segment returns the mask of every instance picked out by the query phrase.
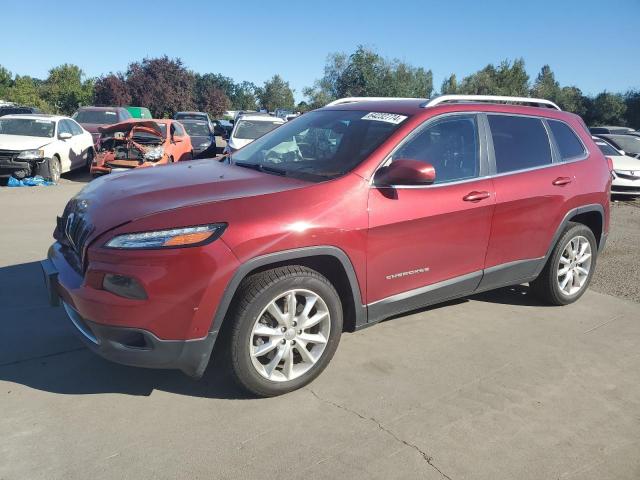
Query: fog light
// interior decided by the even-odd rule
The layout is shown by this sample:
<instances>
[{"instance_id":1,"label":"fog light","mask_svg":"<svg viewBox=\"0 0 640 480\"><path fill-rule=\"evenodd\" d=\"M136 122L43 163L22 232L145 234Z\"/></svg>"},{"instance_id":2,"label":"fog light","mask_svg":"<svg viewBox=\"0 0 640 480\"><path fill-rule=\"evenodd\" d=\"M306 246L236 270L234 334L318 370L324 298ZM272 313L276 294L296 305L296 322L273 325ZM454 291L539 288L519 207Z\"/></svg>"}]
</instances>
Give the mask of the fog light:
<instances>
[{"instance_id":1,"label":"fog light","mask_svg":"<svg viewBox=\"0 0 640 480\"><path fill-rule=\"evenodd\" d=\"M117 274L105 274L103 281L103 288L108 291L122 297L133 299L144 300L148 298L144 289L140 283L134 278Z\"/></svg>"}]
</instances>

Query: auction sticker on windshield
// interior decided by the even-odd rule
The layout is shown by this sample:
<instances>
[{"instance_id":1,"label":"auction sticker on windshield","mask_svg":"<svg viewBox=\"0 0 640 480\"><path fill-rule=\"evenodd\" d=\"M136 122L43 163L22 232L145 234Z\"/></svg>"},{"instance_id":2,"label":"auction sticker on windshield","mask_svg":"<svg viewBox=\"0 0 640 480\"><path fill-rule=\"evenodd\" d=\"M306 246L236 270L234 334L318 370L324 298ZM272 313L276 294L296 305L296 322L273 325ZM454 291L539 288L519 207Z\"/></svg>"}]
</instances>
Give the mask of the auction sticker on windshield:
<instances>
[{"instance_id":1,"label":"auction sticker on windshield","mask_svg":"<svg viewBox=\"0 0 640 480\"><path fill-rule=\"evenodd\" d=\"M362 120L382 121L387 123L398 124L405 120L407 116L397 114L377 112L371 112L362 117Z\"/></svg>"}]
</instances>

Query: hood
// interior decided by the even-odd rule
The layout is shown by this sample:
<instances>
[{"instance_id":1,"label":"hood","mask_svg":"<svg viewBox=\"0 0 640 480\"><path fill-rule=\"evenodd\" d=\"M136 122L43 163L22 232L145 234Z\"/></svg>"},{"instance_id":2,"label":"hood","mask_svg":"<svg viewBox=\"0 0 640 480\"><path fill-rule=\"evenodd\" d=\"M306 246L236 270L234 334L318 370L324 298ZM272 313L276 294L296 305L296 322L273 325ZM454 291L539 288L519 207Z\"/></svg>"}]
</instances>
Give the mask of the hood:
<instances>
[{"instance_id":1,"label":"hood","mask_svg":"<svg viewBox=\"0 0 640 480\"><path fill-rule=\"evenodd\" d=\"M176 163L175 165L139 169L105 176L91 182L70 202L82 206L82 210L87 212L97 235L115 227L152 214L184 207L218 202L243 197L255 196L284 191L305 186L311 184L300 180L268 174L207 159Z\"/></svg>"},{"instance_id":2,"label":"hood","mask_svg":"<svg viewBox=\"0 0 640 480\"><path fill-rule=\"evenodd\" d=\"M215 139L209 136L190 136L192 145L194 149L196 149L200 148L200 144L207 142L214 143L215 143Z\"/></svg>"},{"instance_id":3,"label":"hood","mask_svg":"<svg viewBox=\"0 0 640 480\"><path fill-rule=\"evenodd\" d=\"M234 138L232 137L229 141L228 143L229 147L235 150L238 150L243 147L254 141L255 140L249 139L242 139Z\"/></svg>"},{"instance_id":4,"label":"hood","mask_svg":"<svg viewBox=\"0 0 640 480\"><path fill-rule=\"evenodd\" d=\"M54 138L48 137L27 136L15 135L0 134L0 149L13 150L23 150L38 149L54 141Z\"/></svg>"},{"instance_id":5,"label":"hood","mask_svg":"<svg viewBox=\"0 0 640 480\"><path fill-rule=\"evenodd\" d=\"M627 156L610 156L611 160L612 159L614 170L630 171L628 170L636 171L640 176L640 160L633 157Z\"/></svg>"},{"instance_id":6,"label":"hood","mask_svg":"<svg viewBox=\"0 0 640 480\"><path fill-rule=\"evenodd\" d=\"M99 132L99 128L106 126L103 124L83 123L78 122L84 129L93 134L98 134Z\"/></svg>"},{"instance_id":7,"label":"hood","mask_svg":"<svg viewBox=\"0 0 640 480\"><path fill-rule=\"evenodd\" d=\"M101 134L116 132L116 131L128 133L135 128L139 128L144 129L161 137L164 138L164 135L157 122L150 120L127 120L127 121L100 127L98 130Z\"/></svg>"}]
</instances>

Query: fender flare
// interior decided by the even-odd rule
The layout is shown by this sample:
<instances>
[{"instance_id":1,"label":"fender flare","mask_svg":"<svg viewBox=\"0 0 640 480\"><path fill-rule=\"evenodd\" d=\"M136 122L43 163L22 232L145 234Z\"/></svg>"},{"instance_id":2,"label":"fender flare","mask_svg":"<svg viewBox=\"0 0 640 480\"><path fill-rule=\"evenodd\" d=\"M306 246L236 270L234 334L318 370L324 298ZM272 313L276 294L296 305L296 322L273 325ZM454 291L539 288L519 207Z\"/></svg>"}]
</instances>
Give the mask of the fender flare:
<instances>
[{"instance_id":1,"label":"fender flare","mask_svg":"<svg viewBox=\"0 0 640 480\"><path fill-rule=\"evenodd\" d=\"M276 252L255 257L241 264L237 269L227 285L217 308L209 332L215 336L219 333L232 301L242 280L253 270L263 267L284 262L289 262L315 256L331 256L338 260L346 273L355 307L355 325L357 329L366 324L366 308L362 303L360 288L354 268L348 255L342 250L333 246L313 246Z\"/></svg>"},{"instance_id":2,"label":"fender flare","mask_svg":"<svg viewBox=\"0 0 640 480\"><path fill-rule=\"evenodd\" d=\"M544 257L544 261L540 262L540 266L536 272L536 276L539 275L546 264L557 242L566 226L571 220L574 217L580 214L594 211L600 214L602 225L603 226L600 238L598 240L599 250L601 251L604 245L606 239L606 235L604 229L605 214L604 207L600 204L589 204L569 210L557 228L551 241L547 251Z\"/></svg>"}]
</instances>

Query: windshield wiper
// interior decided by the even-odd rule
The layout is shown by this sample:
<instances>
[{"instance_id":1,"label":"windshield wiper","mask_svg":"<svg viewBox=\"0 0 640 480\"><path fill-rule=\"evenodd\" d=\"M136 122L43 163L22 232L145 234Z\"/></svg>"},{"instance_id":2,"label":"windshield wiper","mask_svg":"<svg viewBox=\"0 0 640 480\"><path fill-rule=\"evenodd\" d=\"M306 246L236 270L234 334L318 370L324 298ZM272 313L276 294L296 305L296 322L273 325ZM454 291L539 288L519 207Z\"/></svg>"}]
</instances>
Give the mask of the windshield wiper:
<instances>
[{"instance_id":1,"label":"windshield wiper","mask_svg":"<svg viewBox=\"0 0 640 480\"><path fill-rule=\"evenodd\" d=\"M283 176L287 176L287 171L282 169L275 167L266 166L258 163L242 162L233 162L233 164L244 168L248 168L267 173L271 173Z\"/></svg>"}]
</instances>

